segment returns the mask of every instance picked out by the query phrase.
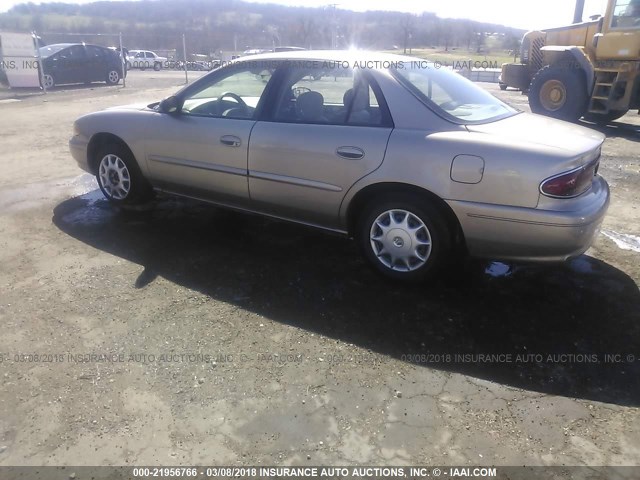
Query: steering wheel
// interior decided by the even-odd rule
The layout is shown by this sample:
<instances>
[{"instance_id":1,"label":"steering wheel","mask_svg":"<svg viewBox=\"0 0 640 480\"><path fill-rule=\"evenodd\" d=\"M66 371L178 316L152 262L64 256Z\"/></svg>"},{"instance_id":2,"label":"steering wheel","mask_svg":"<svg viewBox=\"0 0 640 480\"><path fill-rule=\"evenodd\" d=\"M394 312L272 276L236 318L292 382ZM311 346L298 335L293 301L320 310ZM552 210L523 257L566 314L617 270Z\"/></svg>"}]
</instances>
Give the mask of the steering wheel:
<instances>
[{"instance_id":1,"label":"steering wheel","mask_svg":"<svg viewBox=\"0 0 640 480\"><path fill-rule=\"evenodd\" d=\"M226 97L228 97L236 101L239 105L241 107L248 110L248 106L240 96L232 92L225 92L220 95L218 99L219 101Z\"/></svg>"},{"instance_id":2,"label":"steering wheel","mask_svg":"<svg viewBox=\"0 0 640 480\"><path fill-rule=\"evenodd\" d=\"M230 98L234 100L238 103L238 107L233 108L238 108L243 110L244 114L248 116L251 112L248 106L240 96L232 92L223 92L218 98L218 102L219 102L226 97ZM232 108L222 113L223 117Z\"/></svg>"},{"instance_id":3,"label":"steering wheel","mask_svg":"<svg viewBox=\"0 0 640 480\"><path fill-rule=\"evenodd\" d=\"M304 93L311 92L311 89L310 89L306 87L300 86L292 89L292 92L294 96L294 98L297 98Z\"/></svg>"}]
</instances>

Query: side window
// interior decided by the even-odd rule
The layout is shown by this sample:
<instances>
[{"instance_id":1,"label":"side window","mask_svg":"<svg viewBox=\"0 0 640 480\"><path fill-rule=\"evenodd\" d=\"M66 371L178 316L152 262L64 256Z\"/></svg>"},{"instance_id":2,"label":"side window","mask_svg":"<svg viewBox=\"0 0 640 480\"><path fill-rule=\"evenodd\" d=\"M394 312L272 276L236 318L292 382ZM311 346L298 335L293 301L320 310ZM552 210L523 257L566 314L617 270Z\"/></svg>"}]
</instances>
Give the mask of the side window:
<instances>
[{"instance_id":1,"label":"side window","mask_svg":"<svg viewBox=\"0 0 640 480\"><path fill-rule=\"evenodd\" d=\"M439 105L443 105L448 104L453 101L452 96L440 84L433 80L430 76L422 75L411 71L406 74L410 82L414 85L430 100Z\"/></svg>"},{"instance_id":2,"label":"side window","mask_svg":"<svg viewBox=\"0 0 640 480\"><path fill-rule=\"evenodd\" d=\"M105 56L104 55L105 53L101 48L93 46L86 46L86 50L87 56L91 59L100 59Z\"/></svg>"},{"instance_id":3,"label":"side window","mask_svg":"<svg viewBox=\"0 0 640 480\"><path fill-rule=\"evenodd\" d=\"M138 52L137 54L136 52L135 58L144 58L144 52Z\"/></svg>"},{"instance_id":4,"label":"side window","mask_svg":"<svg viewBox=\"0 0 640 480\"><path fill-rule=\"evenodd\" d=\"M153 53L151 52L146 52L146 58L150 58L151 59L155 58Z\"/></svg>"},{"instance_id":5,"label":"side window","mask_svg":"<svg viewBox=\"0 0 640 480\"><path fill-rule=\"evenodd\" d=\"M617 0L614 7L612 22L612 27L616 28L635 28L640 27L640 0Z\"/></svg>"},{"instance_id":6,"label":"side window","mask_svg":"<svg viewBox=\"0 0 640 480\"><path fill-rule=\"evenodd\" d=\"M216 75L212 81L185 97L182 108L182 113L187 115L206 116L220 118L250 119L254 118L258 104L274 71L241 65L237 65L227 69L222 76Z\"/></svg>"},{"instance_id":7,"label":"side window","mask_svg":"<svg viewBox=\"0 0 640 480\"><path fill-rule=\"evenodd\" d=\"M275 108L274 120L283 122L340 125L381 126L383 122L380 103L365 76L361 72L350 69L315 69L291 68L287 74Z\"/></svg>"},{"instance_id":8,"label":"side window","mask_svg":"<svg viewBox=\"0 0 640 480\"><path fill-rule=\"evenodd\" d=\"M80 45L75 45L61 51L59 54L60 55L59 59L66 62L73 61L84 60L86 59L85 48Z\"/></svg>"}]
</instances>

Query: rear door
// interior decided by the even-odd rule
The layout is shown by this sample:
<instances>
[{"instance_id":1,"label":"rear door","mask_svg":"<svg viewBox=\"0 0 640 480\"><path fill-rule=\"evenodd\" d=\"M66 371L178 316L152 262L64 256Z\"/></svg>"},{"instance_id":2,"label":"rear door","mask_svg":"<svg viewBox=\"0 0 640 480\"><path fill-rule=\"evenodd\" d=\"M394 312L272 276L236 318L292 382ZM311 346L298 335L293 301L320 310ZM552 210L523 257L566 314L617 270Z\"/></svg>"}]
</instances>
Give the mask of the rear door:
<instances>
[{"instance_id":1,"label":"rear door","mask_svg":"<svg viewBox=\"0 0 640 480\"><path fill-rule=\"evenodd\" d=\"M358 72L348 69L305 68L290 67L271 106L269 121L259 121L252 131L249 152L249 186L252 203L260 210L277 215L337 229L340 205L349 188L361 178L378 168L383 160L388 140L392 130L392 121L381 94L370 72Z\"/></svg>"},{"instance_id":2,"label":"rear door","mask_svg":"<svg viewBox=\"0 0 640 480\"><path fill-rule=\"evenodd\" d=\"M105 81L106 79L109 62L108 50L95 46L90 45L85 47L87 58L86 74L89 82L98 81Z\"/></svg>"}]
</instances>

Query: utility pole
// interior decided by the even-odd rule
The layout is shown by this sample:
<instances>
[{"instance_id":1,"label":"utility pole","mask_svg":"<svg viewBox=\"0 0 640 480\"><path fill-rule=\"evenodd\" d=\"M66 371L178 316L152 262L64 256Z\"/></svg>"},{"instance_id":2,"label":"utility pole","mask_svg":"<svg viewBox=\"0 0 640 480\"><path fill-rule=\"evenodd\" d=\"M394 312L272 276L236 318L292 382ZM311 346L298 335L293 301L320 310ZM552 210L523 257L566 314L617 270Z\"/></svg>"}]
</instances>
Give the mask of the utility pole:
<instances>
[{"instance_id":1,"label":"utility pole","mask_svg":"<svg viewBox=\"0 0 640 480\"><path fill-rule=\"evenodd\" d=\"M331 49L334 50L337 48L337 21L336 12L337 8L340 4L335 3L327 5L332 8L331 31Z\"/></svg>"}]
</instances>

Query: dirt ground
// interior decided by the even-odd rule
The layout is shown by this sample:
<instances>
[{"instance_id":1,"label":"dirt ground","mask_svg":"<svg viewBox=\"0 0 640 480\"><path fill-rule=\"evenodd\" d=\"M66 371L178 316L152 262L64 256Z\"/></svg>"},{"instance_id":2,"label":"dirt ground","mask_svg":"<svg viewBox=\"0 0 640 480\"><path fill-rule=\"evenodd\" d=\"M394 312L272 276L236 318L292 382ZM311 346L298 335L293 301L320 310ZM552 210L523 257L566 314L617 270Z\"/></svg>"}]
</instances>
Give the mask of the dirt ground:
<instances>
[{"instance_id":1,"label":"dirt ground","mask_svg":"<svg viewBox=\"0 0 640 480\"><path fill-rule=\"evenodd\" d=\"M121 212L103 201L94 179L78 170L67 149L73 120L82 114L113 105L157 100L175 91L184 79L178 72L131 72L127 87L70 88L43 95L0 94L0 465L269 465L640 465L640 219L640 118L635 111L604 131L606 135L601 171L612 187L612 203L602 234L588 253L566 265L537 267L475 261L429 285L409 287L386 283L368 269L349 240L292 225L229 212L188 201L162 197L149 212ZM520 107L527 108L525 96L486 84L486 89Z\"/></svg>"}]
</instances>

